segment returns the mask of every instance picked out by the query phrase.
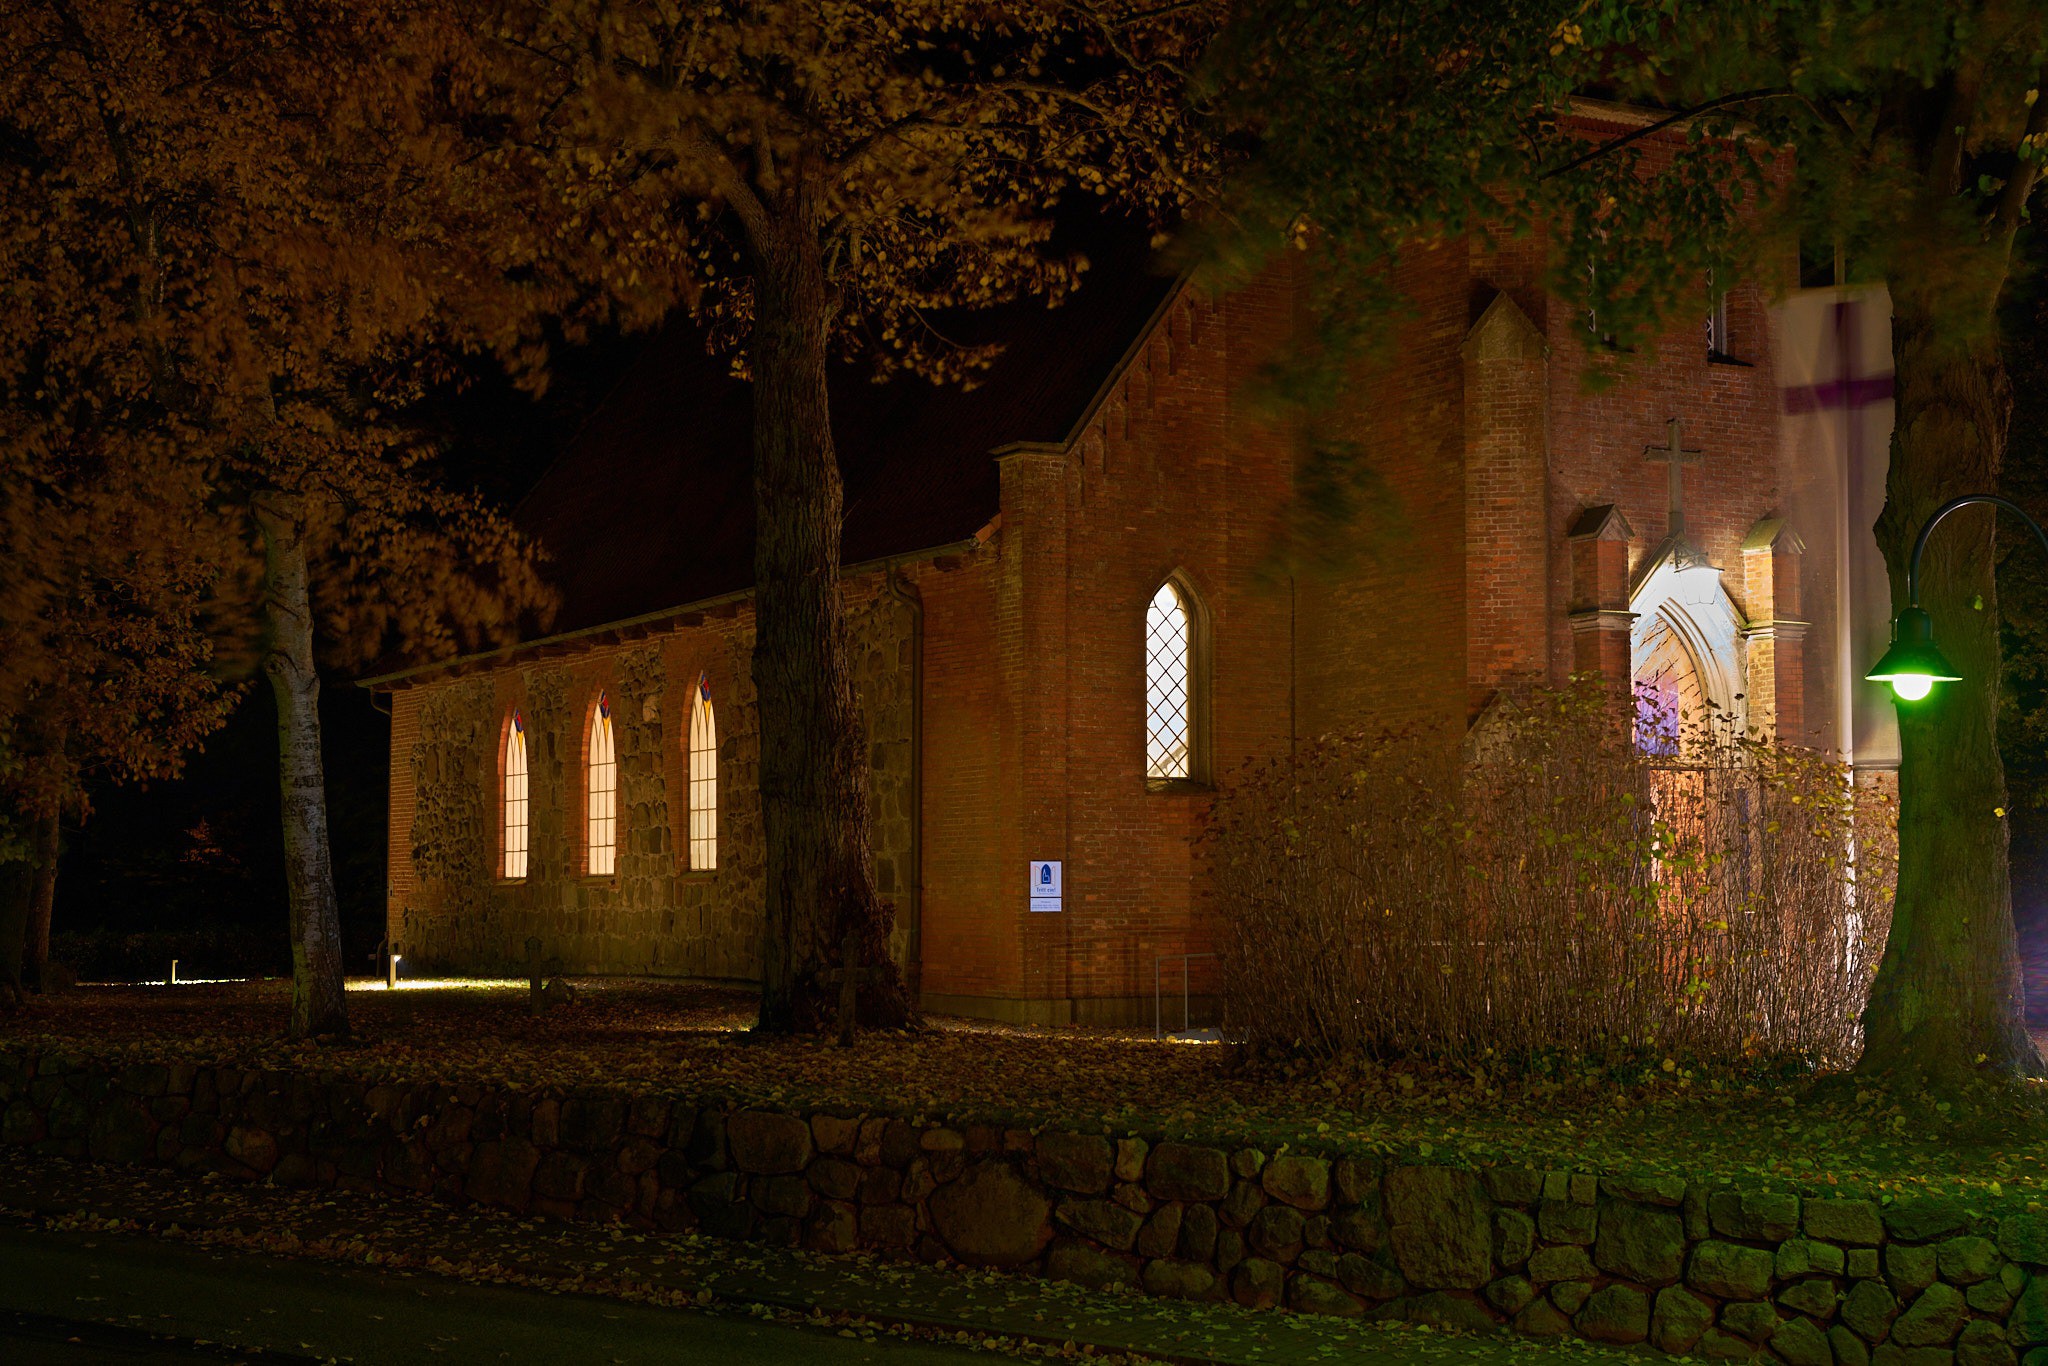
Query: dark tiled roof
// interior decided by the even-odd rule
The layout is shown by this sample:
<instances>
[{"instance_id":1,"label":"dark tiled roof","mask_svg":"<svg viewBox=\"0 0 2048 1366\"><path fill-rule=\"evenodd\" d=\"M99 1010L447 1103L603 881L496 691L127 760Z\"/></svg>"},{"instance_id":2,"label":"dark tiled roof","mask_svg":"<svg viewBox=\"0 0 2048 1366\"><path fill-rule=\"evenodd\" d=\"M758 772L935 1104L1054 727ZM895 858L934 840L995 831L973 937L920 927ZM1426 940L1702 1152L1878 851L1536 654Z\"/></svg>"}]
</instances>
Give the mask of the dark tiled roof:
<instances>
[{"instance_id":1,"label":"dark tiled roof","mask_svg":"<svg viewBox=\"0 0 2048 1366\"><path fill-rule=\"evenodd\" d=\"M752 582L751 390L705 353L696 330L677 324L655 339L517 510L516 518L552 558L548 574L563 595L552 633L581 630L748 588ZM1029 301L986 315L975 331L1003 341L1005 350L978 386L968 391L906 378L881 386L844 367L833 375L834 430L845 487L844 562L855 563L936 547L969 538L998 512L998 472L989 452L1012 442L1063 442L1175 285L1152 271L1142 239L1129 235L1087 244L1091 265L1082 286L1057 310Z\"/></svg>"}]
</instances>

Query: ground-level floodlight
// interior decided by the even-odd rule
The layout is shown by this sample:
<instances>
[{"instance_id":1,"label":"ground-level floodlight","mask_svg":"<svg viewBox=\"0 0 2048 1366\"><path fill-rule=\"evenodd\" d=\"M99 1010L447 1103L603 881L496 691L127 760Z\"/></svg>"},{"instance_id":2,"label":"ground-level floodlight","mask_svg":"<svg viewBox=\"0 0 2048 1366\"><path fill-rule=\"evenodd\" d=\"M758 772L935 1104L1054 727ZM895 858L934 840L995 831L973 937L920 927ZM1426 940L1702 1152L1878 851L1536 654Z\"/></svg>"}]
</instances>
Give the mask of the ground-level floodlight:
<instances>
[{"instance_id":1,"label":"ground-level floodlight","mask_svg":"<svg viewBox=\"0 0 2048 1366\"><path fill-rule=\"evenodd\" d=\"M1907 566L1908 604L1894 620L1891 646L1865 676L1870 681L1889 684L1899 700L1913 702L1928 698L1935 683L1961 681L1961 676L1935 644L1931 617L1919 606L1919 574L1922 555L1935 526L1949 513L1970 504L1987 504L2018 516L2048 548L2048 534L2025 510L2007 498L1988 494L1964 495L1944 503L1931 514L1916 537Z\"/></svg>"}]
</instances>

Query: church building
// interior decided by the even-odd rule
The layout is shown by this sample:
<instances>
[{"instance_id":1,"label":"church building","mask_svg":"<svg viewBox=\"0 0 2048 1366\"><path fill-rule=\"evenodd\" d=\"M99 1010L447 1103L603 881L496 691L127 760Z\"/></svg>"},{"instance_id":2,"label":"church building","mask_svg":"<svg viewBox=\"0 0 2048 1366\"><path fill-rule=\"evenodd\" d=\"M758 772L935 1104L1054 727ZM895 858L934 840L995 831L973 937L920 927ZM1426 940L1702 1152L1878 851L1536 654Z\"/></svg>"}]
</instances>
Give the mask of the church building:
<instances>
[{"instance_id":1,"label":"church building","mask_svg":"<svg viewBox=\"0 0 2048 1366\"><path fill-rule=\"evenodd\" d=\"M1301 443L1255 402L1255 382L1303 307L1289 260L1221 296L1148 271L1143 250L1103 250L1067 303L1005 312L1000 358L971 391L842 376L833 399L846 490L844 591L871 756L879 890L896 908L898 957L927 1011L1033 1023L1150 1024L1156 981L1209 983L1213 919L1198 836L1218 782L1311 736L1419 724L1469 728L1502 690L1594 670L1637 686L1640 743L1669 744L1676 715L1711 706L1738 726L1844 754L1884 744L1857 720L1859 651L1884 621L1863 499L1881 484L1887 395L1840 379L1885 361L1883 305L1840 290L1786 291L1790 280L1741 281L1626 359L1621 382L1594 394L1583 384L1589 321L1539 288L1540 252L1452 241L1412 255L1399 271L1413 304L1388 365L1345 399L1345 431L1370 470L1344 555L1311 570L1278 554L1294 497ZM567 972L750 981L758 974L763 879L752 646L749 393L683 332L654 341L518 511L550 557L563 607L545 637L372 680L392 711L388 934L410 970L485 975L524 971L531 939Z\"/></svg>"}]
</instances>

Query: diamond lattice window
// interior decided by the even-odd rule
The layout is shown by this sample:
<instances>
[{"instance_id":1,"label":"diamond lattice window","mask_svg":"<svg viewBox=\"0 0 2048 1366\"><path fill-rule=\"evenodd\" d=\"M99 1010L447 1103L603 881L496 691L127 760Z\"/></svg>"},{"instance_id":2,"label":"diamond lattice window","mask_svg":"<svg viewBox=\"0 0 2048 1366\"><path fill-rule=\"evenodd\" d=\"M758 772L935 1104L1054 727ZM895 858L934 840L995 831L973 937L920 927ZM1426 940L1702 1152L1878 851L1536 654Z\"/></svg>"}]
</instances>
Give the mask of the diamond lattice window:
<instances>
[{"instance_id":1,"label":"diamond lattice window","mask_svg":"<svg viewBox=\"0 0 2048 1366\"><path fill-rule=\"evenodd\" d=\"M1146 628L1147 776L1156 779L1186 779L1192 775L1192 645L1190 612L1181 592L1173 583L1162 584L1149 605Z\"/></svg>"},{"instance_id":2,"label":"diamond lattice window","mask_svg":"<svg viewBox=\"0 0 2048 1366\"><path fill-rule=\"evenodd\" d=\"M715 870L717 861L717 736L708 678L700 675L693 700L689 734L689 866L693 871Z\"/></svg>"},{"instance_id":3,"label":"diamond lattice window","mask_svg":"<svg viewBox=\"0 0 2048 1366\"><path fill-rule=\"evenodd\" d=\"M503 877L510 879L523 879L527 874L529 839L529 773L522 714L515 709L511 717L507 735L504 759L503 806Z\"/></svg>"},{"instance_id":4,"label":"diamond lattice window","mask_svg":"<svg viewBox=\"0 0 2048 1366\"><path fill-rule=\"evenodd\" d=\"M588 747L587 822L587 873L604 877L614 872L616 849L616 798L617 772L612 721L607 695L600 693L593 715Z\"/></svg>"}]
</instances>

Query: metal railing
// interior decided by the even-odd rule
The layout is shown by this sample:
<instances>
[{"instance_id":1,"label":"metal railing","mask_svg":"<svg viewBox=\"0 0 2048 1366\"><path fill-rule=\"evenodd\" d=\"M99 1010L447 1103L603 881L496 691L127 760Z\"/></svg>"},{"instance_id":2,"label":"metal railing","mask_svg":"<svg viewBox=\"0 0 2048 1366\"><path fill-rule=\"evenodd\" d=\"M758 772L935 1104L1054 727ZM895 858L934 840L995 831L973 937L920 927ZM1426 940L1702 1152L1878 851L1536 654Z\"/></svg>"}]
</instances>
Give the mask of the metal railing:
<instances>
[{"instance_id":1,"label":"metal railing","mask_svg":"<svg viewBox=\"0 0 2048 1366\"><path fill-rule=\"evenodd\" d=\"M1215 959L1218 955L1213 952L1173 955L1161 955L1154 959L1155 977L1154 989L1155 1005L1155 1041L1164 1037L1162 1015L1162 969L1164 962L1179 961L1182 968L1183 1023L1179 1033L1185 1034L1191 1029L1189 962L1198 959Z\"/></svg>"}]
</instances>

